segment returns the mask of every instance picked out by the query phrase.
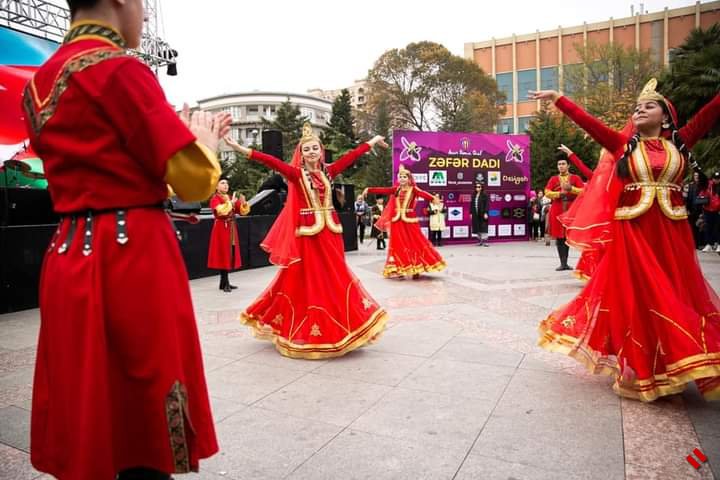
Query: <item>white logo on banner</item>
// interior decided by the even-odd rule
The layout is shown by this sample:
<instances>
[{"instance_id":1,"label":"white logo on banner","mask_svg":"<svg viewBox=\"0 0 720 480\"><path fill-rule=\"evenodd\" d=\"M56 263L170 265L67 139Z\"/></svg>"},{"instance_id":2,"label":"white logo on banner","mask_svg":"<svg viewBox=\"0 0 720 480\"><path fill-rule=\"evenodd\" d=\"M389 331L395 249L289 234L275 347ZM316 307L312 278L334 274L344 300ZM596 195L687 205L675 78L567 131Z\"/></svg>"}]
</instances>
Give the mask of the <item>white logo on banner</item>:
<instances>
[{"instance_id":1,"label":"white logo on banner","mask_svg":"<svg viewBox=\"0 0 720 480\"><path fill-rule=\"evenodd\" d=\"M489 225L488 228L488 236L491 237L497 236L496 235L496 225Z\"/></svg>"},{"instance_id":2,"label":"white logo on banner","mask_svg":"<svg viewBox=\"0 0 720 480\"><path fill-rule=\"evenodd\" d=\"M447 186L447 170L429 170L428 175L429 173L429 186Z\"/></svg>"},{"instance_id":3,"label":"white logo on banner","mask_svg":"<svg viewBox=\"0 0 720 480\"><path fill-rule=\"evenodd\" d=\"M416 184L417 183L427 183L428 181L428 175L425 173L413 173L413 178Z\"/></svg>"},{"instance_id":4,"label":"white logo on banner","mask_svg":"<svg viewBox=\"0 0 720 480\"><path fill-rule=\"evenodd\" d=\"M450 238L451 236L451 229L450 227L446 227L442 232L442 238Z\"/></svg>"},{"instance_id":5,"label":"white logo on banner","mask_svg":"<svg viewBox=\"0 0 720 480\"><path fill-rule=\"evenodd\" d=\"M512 199L512 195L508 193L509 194L505 194L504 199L506 202L510 202Z\"/></svg>"},{"instance_id":6,"label":"white logo on banner","mask_svg":"<svg viewBox=\"0 0 720 480\"><path fill-rule=\"evenodd\" d=\"M526 201L527 198L526 197L524 194L513 195L513 200L518 201Z\"/></svg>"},{"instance_id":7,"label":"white logo on banner","mask_svg":"<svg viewBox=\"0 0 720 480\"><path fill-rule=\"evenodd\" d=\"M524 236L526 233L526 228L525 224L514 224L513 227L513 235L516 236Z\"/></svg>"},{"instance_id":8,"label":"white logo on banner","mask_svg":"<svg viewBox=\"0 0 720 480\"><path fill-rule=\"evenodd\" d=\"M512 234L512 225L507 224L505 225L499 225L498 232L498 236L511 236Z\"/></svg>"},{"instance_id":9,"label":"white logo on banner","mask_svg":"<svg viewBox=\"0 0 720 480\"><path fill-rule=\"evenodd\" d=\"M488 181L487 185L492 187L495 186L501 186L501 172L499 171L489 171L487 172L488 176Z\"/></svg>"},{"instance_id":10,"label":"white logo on banner","mask_svg":"<svg viewBox=\"0 0 720 480\"><path fill-rule=\"evenodd\" d=\"M462 221L463 219L463 207L459 207L455 206L454 207L450 207L448 210L448 220L451 221Z\"/></svg>"},{"instance_id":11,"label":"white logo on banner","mask_svg":"<svg viewBox=\"0 0 720 480\"><path fill-rule=\"evenodd\" d=\"M469 237L469 227L467 226L456 226L454 227L453 228L453 238L465 238Z\"/></svg>"}]
</instances>

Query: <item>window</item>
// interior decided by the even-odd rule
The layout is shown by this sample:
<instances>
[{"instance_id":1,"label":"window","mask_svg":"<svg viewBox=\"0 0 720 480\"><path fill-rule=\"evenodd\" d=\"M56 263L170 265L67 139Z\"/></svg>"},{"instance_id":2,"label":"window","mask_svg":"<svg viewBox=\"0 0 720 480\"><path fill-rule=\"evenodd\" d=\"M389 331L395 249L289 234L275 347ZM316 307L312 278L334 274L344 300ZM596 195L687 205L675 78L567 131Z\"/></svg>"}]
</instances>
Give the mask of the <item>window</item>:
<instances>
[{"instance_id":1,"label":"window","mask_svg":"<svg viewBox=\"0 0 720 480\"><path fill-rule=\"evenodd\" d=\"M540 72L541 76L541 83L540 90L559 90L558 71L558 67L545 67L547 68L542 68Z\"/></svg>"},{"instance_id":2,"label":"window","mask_svg":"<svg viewBox=\"0 0 720 480\"><path fill-rule=\"evenodd\" d=\"M241 108L238 106L233 106L230 108L230 112L233 120L236 121L240 119L242 115Z\"/></svg>"},{"instance_id":3,"label":"window","mask_svg":"<svg viewBox=\"0 0 720 480\"><path fill-rule=\"evenodd\" d=\"M359 103L363 103L365 102L365 98L364 96L360 96L357 98L357 102Z\"/></svg>"},{"instance_id":4,"label":"window","mask_svg":"<svg viewBox=\"0 0 720 480\"><path fill-rule=\"evenodd\" d=\"M513 75L510 71L509 73L496 74L496 80L498 88L505 96L505 103L513 103L513 96L512 79Z\"/></svg>"},{"instance_id":5,"label":"window","mask_svg":"<svg viewBox=\"0 0 720 480\"><path fill-rule=\"evenodd\" d=\"M500 119L497 125L497 134L514 134L513 127L513 118L506 118L504 119Z\"/></svg>"},{"instance_id":6,"label":"window","mask_svg":"<svg viewBox=\"0 0 720 480\"><path fill-rule=\"evenodd\" d=\"M253 106L248 106L247 109L248 115L257 115L259 112L259 106L257 105L251 105Z\"/></svg>"},{"instance_id":7,"label":"window","mask_svg":"<svg viewBox=\"0 0 720 480\"><path fill-rule=\"evenodd\" d=\"M571 95L579 90L582 86L584 80L583 71L583 64L570 64L568 65L564 65L563 70L564 84L563 89L565 94Z\"/></svg>"},{"instance_id":8,"label":"window","mask_svg":"<svg viewBox=\"0 0 720 480\"><path fill-rule=\"evenodd\" d=\"M518 133L525 133L528 131L530 122L532 121L534 117L532 116L528 116L524 117L519 117L518 120Z\"/></svg>"},{"instance_id":9,"label":"window","mask_svg":"<svg viewBox=\"0 0 720 480\"><path fill-rule=\"evenodd\" d=\"M528 98L528 92L531 90L536 90L536 70L525 70L517 72L518 92L518 101L530 101Z\"/></svg>"}]
</instances>

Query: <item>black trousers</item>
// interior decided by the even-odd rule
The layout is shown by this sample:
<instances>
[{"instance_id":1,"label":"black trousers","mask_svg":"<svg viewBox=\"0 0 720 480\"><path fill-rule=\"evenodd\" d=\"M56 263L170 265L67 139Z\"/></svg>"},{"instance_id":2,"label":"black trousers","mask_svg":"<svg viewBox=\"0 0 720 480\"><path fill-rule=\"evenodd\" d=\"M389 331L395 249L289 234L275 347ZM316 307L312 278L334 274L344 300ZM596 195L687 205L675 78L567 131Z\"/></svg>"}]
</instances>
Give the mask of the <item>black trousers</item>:
<instances>
[{"instance_id":1,"label":"black trousers","mask_svg":"<svg viewBox=\"0 0 720 480\"><path fill-rule=\"evenodd\" d=\"M220 284L219 288L222 289L229 285L229 270L220 270ZM234 264L235 250L231 244L231 256L230 265L233 266Z\"/></svg>"},{"instance_id":2,"label":"black trousers","mask_svg":"<svg viewBox=\"0 0 720 480\"><path fill-rule=\"evenodd\" d=\"M441 246L442 236L442 231L438 230L429 230L429 238L432 244L436 246Z\"/></svg>"},{"instance_id":3,"label":"black trousers","mask_svg":"<svg viewBox=\"0 0 720 480\"><path fill-rule=\"evenodd\" d=\"M140 468L134 468L121 471L118 475L117 480L170 480L171 476L163 472L151 469L138 467Z\"/></svg>"},{"instance_id":4,"label":"black trousers","mask_svg":"<svg viewBox=\"0 0 720 480\"><path fill-rule=\"evenodd\" d=\"M567 267L568 265L569 247L566 242L564 238L556 238L556 246L558 253L560 259L561 265Z\"/></svg>"},{"instance_id":5,"label":"black trousers","mask_svg":"<svg viewBox=\"0 0 720 480\"><path fill-rule=\"evenodd\" d=\"M363 243L364 241L365 232L366 226L362 221L359 221L358 226L358 231L359 235L360 243Z\"/></svg>"}]
</instances>

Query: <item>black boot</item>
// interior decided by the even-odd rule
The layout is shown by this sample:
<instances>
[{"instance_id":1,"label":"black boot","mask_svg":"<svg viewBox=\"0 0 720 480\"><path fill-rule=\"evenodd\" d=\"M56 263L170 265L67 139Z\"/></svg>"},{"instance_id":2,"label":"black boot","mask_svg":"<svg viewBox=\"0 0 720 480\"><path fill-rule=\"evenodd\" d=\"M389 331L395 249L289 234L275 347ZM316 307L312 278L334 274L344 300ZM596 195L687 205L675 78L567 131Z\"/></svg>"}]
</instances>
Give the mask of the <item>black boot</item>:
<instances>
[{"instance_id":1,"label":"black boot","mask_svg":"<svg viewBox=\"0 0 720 480\"><path fill-rule=\"evenodd\" d=\"M168 474L156 470L145 468L133 468L131 469L123 470L118 475L117 480L172 480L172 477Z\"/></svg>"},{"instance_id":2,"label":"black boot","mask_svg":"<svg viewBox=\"0 0 720 480\"><path fill-rule=\"evenodd\" d=\"M564 239L558 239L560 238L556 239L556 247L559 259L560 259L560 266L555 269L557 271L561 271L566 270L565 265L566 267L566 257L564 257L564 250L563 246L564 242Z\"/></svg>"},{"instance_id":3,"label":"black boot","mask_svg":"<svg viewBox=\"0 0 720 480\"><path fill-rule=\"evenodd\" d=\"M224 270L221 270L220 275L221 279L219 288L225 292L229 292L231 289L231 287L229 282L228 271Z\"/></svg>"}]
</instances>

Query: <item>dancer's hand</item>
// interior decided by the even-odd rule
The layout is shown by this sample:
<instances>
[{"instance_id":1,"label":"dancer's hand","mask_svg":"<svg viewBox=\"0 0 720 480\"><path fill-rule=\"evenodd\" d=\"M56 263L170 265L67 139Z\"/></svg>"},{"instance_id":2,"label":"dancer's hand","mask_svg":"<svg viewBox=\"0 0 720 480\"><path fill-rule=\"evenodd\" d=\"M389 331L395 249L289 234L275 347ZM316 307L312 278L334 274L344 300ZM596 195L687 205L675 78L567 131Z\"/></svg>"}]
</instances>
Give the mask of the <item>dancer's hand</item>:
<instances>
[{"instance_id":1,"label":"dancer's hand","mask_svg":"<svg viewBox=\"0 0 720 480\"><path fill-rule=\"evenodd\" d=\"M536 91L530 90L528 93L528 97L532 100L550 100L554 102L559 96L558 92L554 90L544 90Z\"/></svg>"},{"instance_id":2,"label":"dancer's hand","mask_svg":"<svg viewBox=\"0 0 720 480\"><path fill-rule=\"evenodd\" d=\"M483 216L484 220L488 220L488 215L486 212Z\"/></svg>"},{"instance_id":3,"label":"dancer's hand","mask_svg":"<svg viewBox=\"0 0 720 480\"><path fill-rule=\"evenodd\" d=\"M233 194L231 200L231 201L234 205L237 200L237 196L236 192L233 192Z\"/></svg>"},{"instance_id":4,"label":"dancer's hand","mask_svg":"<svg viewBox=\"0 0 720 480\"><path fill-rule=\"evenodd\" d=\"M572 191L572 185L568 182L562 184L562 190L566 193L568 193Z\"/></svg>"},{"instance_id":5,"label":"dancer's hand","mask_svg":"<svg viewBox=\"0 0 720 480\"><path fill-rule=\"evenodd\" d=\"M213 124L214 128L217 132L217 136L218 140L224 137L229 134L232 120L231 114L227 112L220 112L213 115Z\"/></svg>"},{"instance_id":6,"label":"dancer's hand","mask_svg":"<svg viewBox=\"0 0 720 480\"><path fill-rule=\"evenodd\" d=\"M384 141L385 137L378 135L377 135L367 142L369 144L371 148L377 145L383 148L389 148L388 144Z\"/></svg>"},{"instance_id":7,"label":"dancer's hand","mask_svg":"<svg viewBox=\"0 0 720 480\"><path fill-rule=\"evenodd\" d=\"M198 141L214 152L217 152L220 136L220 132L223 127L223 121L219 118L217 122L214 119L214 115L210 113L202 111L195 111L190 118L189 128Z\"/></svg>"},{"instance_id":8,"label":"dancer's hand","mask_svg":"<svg viewBox=\"0 0 720 480\"><path fill-rule=\"evenodd\" d=\"M227 135L222 138L226 144L235 151L241 153L246 156L250 156L252 150L251 149L241 145L229 136Z\"/></svg>"},{"instance_id":9,"label":"dancer's hand","mask_svg":"<svg viewBox=\"0 0 720 480\"><path fill-rule=\"evenodd\" d=\"M565 153L568 157L574 153L573 151L563 144L559 144L561 145L557 149Z\"/></svg>"},{"instance_id":10,"label":"dancer's hand","mask_svg":"<svg viewBox=\"0 0 720 480\"><path fill-rule=\"evenodd\" d=\"M362 192L363 200L368 194L368 188L365 188Z\"/></svg>"}]
</instances>

